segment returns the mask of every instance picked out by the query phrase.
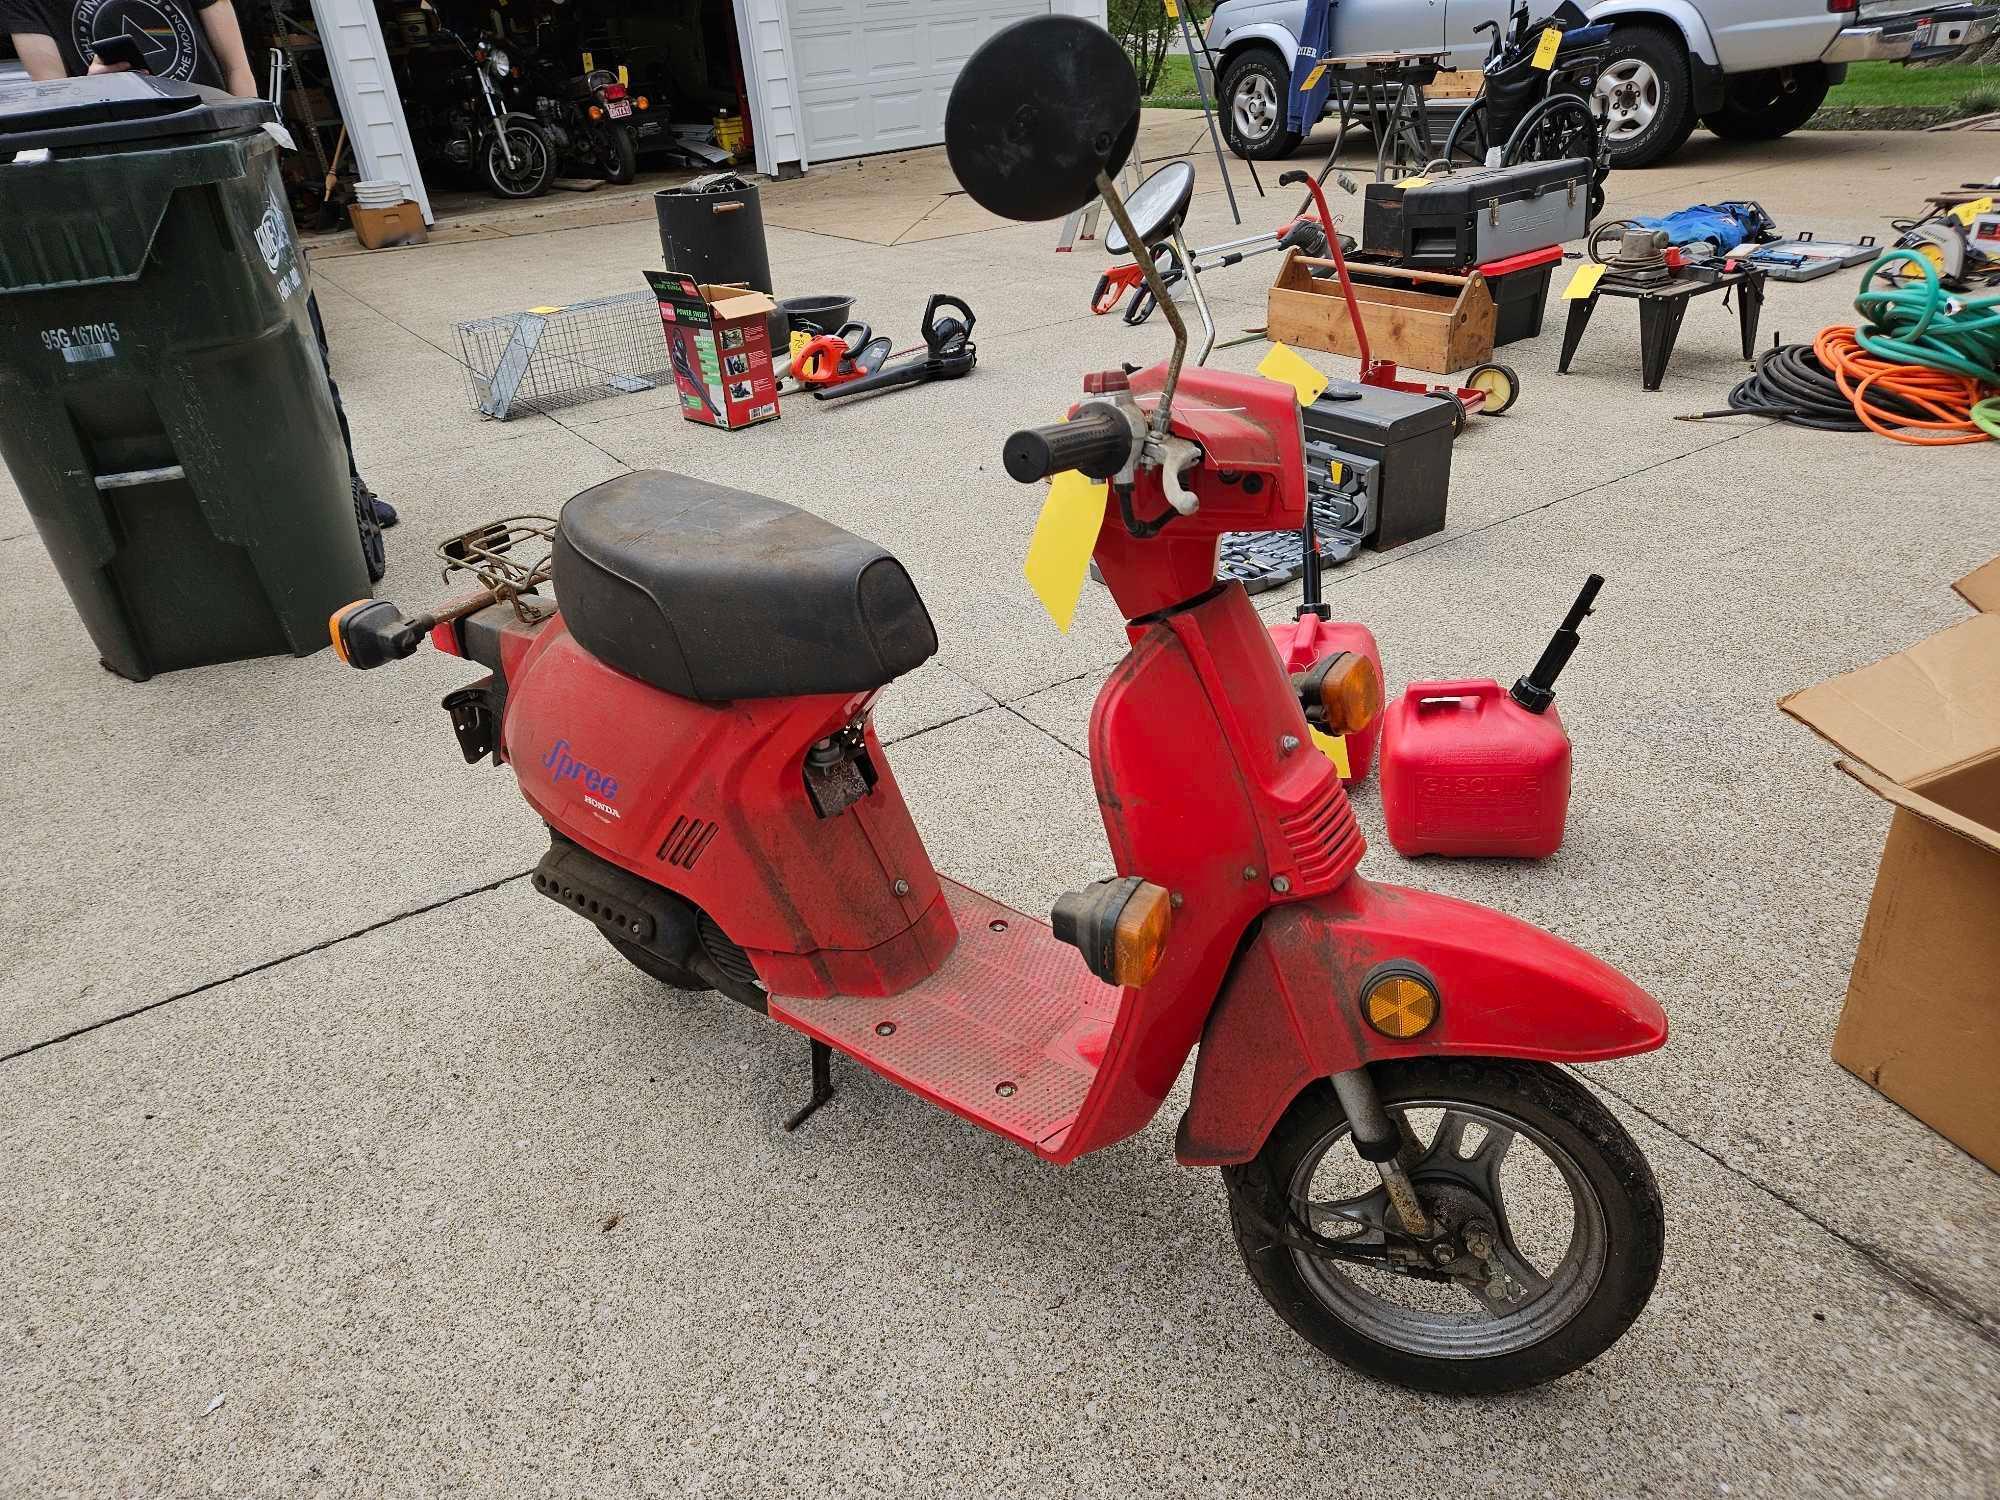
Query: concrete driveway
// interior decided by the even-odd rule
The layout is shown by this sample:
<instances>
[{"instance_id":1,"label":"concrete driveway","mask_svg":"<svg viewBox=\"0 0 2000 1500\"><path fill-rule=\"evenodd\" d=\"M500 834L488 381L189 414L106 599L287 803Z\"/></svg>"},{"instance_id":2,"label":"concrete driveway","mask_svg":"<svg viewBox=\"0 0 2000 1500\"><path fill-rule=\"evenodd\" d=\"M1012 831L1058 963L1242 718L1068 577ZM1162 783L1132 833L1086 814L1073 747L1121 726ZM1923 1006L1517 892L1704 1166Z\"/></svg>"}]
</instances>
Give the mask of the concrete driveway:
<instances>
[{"instance_id":1,"label":"concrete driveway","mask_svg":"<svg viewBox=\"0 0 2000 1500\"><path fill-rule=\"evenodd\" d=\"M838 1100L795 1137L779 1128L806 1088L805 1041L728 1003L661 990L525 883L543 842L506 773L461 764L436 699L472 674L435 653L365 677L320 653L123 682L100 670L15 493L0 479L0 687L13 878L0 883L0 1255L9 1287L0 1328L0 1491L10 1495L364 1494L1991 1495L2000 1490L2000 1181L1827 1060L1887 816L1773 700L1957 619L1948 581L2000 550L1989 453L1672 416L1716 405L1740 371L1733 315L1708 298L1690 310L1664 391L1640 392L1633 309L1603 306L1568 378L1554 375L1559 310L1539 341L1510 347L1523 399L1458 443L1447 531L1332 574L1335 613L1375 628L1390 678L1518 675L1588 570L1610 580L1560 692L1578 766L1567 844L1543 865L1400 860L1385 844L1373 783L1356 792L1370 875L1489 902L1583 943L1662 998L1675 1034L1661 1054L1583 1070L1651 1156L1669 1209L1668 1261L1651 1307L1608 1355L1548 1389L1492 1402L1418 1398L1330 1366L1272 1317L1237 1262L1218 1181L1172 1164L1174 1103L1142 1136L1060 1172L837 1061ZM433 543L495 513L542 511L626 467L663 466L786 498L895 547L930 602L944 649L887 694L879 722L938 867L1030 913L1109 866L1082 746L1091 698L1123 647L1119 620L1094 584L1068 636L1048 625L1018 575L1039 500L998 466L1003 435L1064 408L1082 371L1162 354L1165 333L1087 314L1098 254L1053 255L1054 225L1003 226L945 189L941 152L766 187L770 250L781 294L837 291L904 343L929 291L964 295L979 313L977 374L849 409L791 401L781 422L726 435L683 423L659 391L494 425L471 412L452 327L459 320L634 288L659 251L643 198L574 226L516 224L423 249L319 259L316 279L365 472L404 512L383 594L413 605L436 594ZM1613 177L1613 212L1743 195L1823 237L1881 234L1928 189L1991 173L1979 136L1799 136L1752 151L1699 137L1672 168ZM1853 278L1771 290L1765 331L1797 339L1845 316ZM1269 259L1208 282L1225 334L1261 323ZM1207 166L1192 234L1221 240L1229 221ZM1148 154L1185 145L1199 117L1149 119ZM1256 343L1215 362L1250 369Z\"/></svg>"}]
</instances>

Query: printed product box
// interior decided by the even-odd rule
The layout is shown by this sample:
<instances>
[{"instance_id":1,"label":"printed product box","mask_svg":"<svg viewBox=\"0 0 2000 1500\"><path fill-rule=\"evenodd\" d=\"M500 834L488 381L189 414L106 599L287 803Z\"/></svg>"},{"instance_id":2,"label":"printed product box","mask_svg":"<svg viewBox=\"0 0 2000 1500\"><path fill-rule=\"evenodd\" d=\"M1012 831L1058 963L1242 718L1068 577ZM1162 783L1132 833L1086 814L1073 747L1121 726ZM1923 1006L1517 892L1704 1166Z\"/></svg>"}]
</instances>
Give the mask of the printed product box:
<instances>
[{"instance_id":1,"label":"printed product box","mask_svg":"<svg viewBox=\"0 0 2000 1500\"><path fill-rule=\"evenodd\" d=\"M777 418L780 414L769 340L769 318L777 308L768 296L743 286L703 284L673 271L647 272L646 277L657 299L680 398L681 413L689 421L731 429Z\"/></svg>"}]
</instances>

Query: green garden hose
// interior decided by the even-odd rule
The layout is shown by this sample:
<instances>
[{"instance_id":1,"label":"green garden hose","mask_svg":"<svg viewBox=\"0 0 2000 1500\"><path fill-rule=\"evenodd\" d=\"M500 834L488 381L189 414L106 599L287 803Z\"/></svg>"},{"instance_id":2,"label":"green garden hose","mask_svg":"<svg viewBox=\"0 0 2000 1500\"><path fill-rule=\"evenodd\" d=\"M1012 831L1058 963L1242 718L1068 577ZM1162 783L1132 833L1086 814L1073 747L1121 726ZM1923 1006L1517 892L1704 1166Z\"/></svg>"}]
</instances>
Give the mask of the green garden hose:
<instances>
[{"instance_id":1,"label":"green garden hose","mask_svg":"<svg viewBox=\"0 0 2000 1500\"><path fill-rule=\"evenodd\" d=\"M1880 255L1864 274L1854 305L1865 321L1854 334L1860 348L1883 360L1926 367L2000 387L2000 294L1966 296L1949 293L1942 287L1935 266L1915 249L1891 249ZM1898 261L1916 270L1916 280L1904 279L1876 288L1876 275Z\"/></svg>"}]
</instances>

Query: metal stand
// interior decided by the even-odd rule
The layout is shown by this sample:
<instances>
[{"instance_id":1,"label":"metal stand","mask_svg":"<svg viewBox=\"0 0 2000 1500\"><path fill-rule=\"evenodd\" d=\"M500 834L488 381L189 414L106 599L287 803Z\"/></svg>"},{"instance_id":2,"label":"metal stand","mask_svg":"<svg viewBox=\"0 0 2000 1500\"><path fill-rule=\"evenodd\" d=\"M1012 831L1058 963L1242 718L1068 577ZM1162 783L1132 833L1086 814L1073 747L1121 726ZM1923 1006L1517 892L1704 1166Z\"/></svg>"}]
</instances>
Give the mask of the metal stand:
<instances>
[{"instance_id":1,"label":"metal stand","mask_svg":"<svg viewBox=\"0 0 2000 1500\"><path fill-rule=\"evenodd\" d=\"M1059 231L1058 253L1071 252L1077 239L1095 240L1099 217L1102 212L1102 201L1094 198L1090 203L1066 216ZM1143 181L1141 169L1142 163L1136 154L1129 158L1118 175L1118 187L1129 196Z\"/></svg>"},{"instance_id":2,"label":"metal stand","mask_svg":"<svg viewBox=\"0 0 2000 1500\"><path fill-rule=\"evenodd\" d=\"M1341 93L1335 137L1315 180L1323 184L1333 173L1349 127L1364 118L1376 143L1375 179L1381 182L1404 167L1399 150L1404 130L1414 125L1414 142L1427 159L1414 163L1410 170L1421 171L1428 163L1432 149L1428 105L1419 78L1434 77L1442 58L1439 54L1413 53L1326 60L1336 75L1335 90L1344 82L1350 85ZM1309 198L1301 203L1300 214L1312 205Z\"/></svg>"},{"instance_id":3,"label":"metal stand","mask_svg":"<svg viewBox=\"0 0 2000 1500\"><path fill-rule=\"evenodd\" d=\"M1558 365L1559 374L1566 374L1600 297L1610 295L1639 301L1642 388L1648 392L1660 389L1690 298L1718 291L1736 291L1742 356L1746 361L1753 359L1764 296L1764 272L1752 269L1724 274L1714 281L1679 280L1656 288L1628 289L1602 282L1589 296L1570 302Z\"/></svg>"},{"instance_id":4,"label":"metal stand","mask_svg":"<svg viewBox=\"0 0 2000 1500\"><path fill-rule=\"evenodd\" d=\"M811 1094L808 1102L785 1122L783 1129L792 1133L823 1105L831 1100L834 1094L830 1074L831 1049L829 1045L814 1038L811 1042Z\"/></svg>"},{"instance_id":5,"label":"metal stand","mask_svg":"<svg viewBox=\"0 0 2000 1500\"><path fill-rule=\"evenodd\" d=\"M1235 197L1217 121L1196 58L1197 42L1186 11L1170 2L1167 8L1178 20L1216 159L1225 187L1234 223L1241 225L1241 216ZM1255 169L1253 164L1251 170L1254 181ZM1262 196L1261 182L1258 195ZM1206 51L1205 40L1201 46Z\"/></svg>"}]
</instances>

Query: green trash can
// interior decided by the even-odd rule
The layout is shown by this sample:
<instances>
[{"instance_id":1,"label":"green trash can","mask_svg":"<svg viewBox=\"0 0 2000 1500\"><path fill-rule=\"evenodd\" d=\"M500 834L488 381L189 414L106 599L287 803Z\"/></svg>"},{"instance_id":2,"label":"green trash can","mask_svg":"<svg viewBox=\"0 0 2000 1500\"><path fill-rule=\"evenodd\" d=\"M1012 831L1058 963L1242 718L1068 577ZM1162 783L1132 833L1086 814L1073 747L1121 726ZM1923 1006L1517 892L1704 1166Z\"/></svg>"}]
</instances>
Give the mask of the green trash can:
<instances>
[{"instance_id":1,"label":"green trash can","mask_svg":"<svg viewBox=\"0 0 2000 1500\"><path fill-rule=\"evenodd\" d=\"M281 184L269 104L135 73L0 88L0 452L105 666L135 681L171 669L289 652L302 657L329 644L326 619L339 605L370 594L343 444L306 309L306 270Z\"/></svg>"}]
</instances>

